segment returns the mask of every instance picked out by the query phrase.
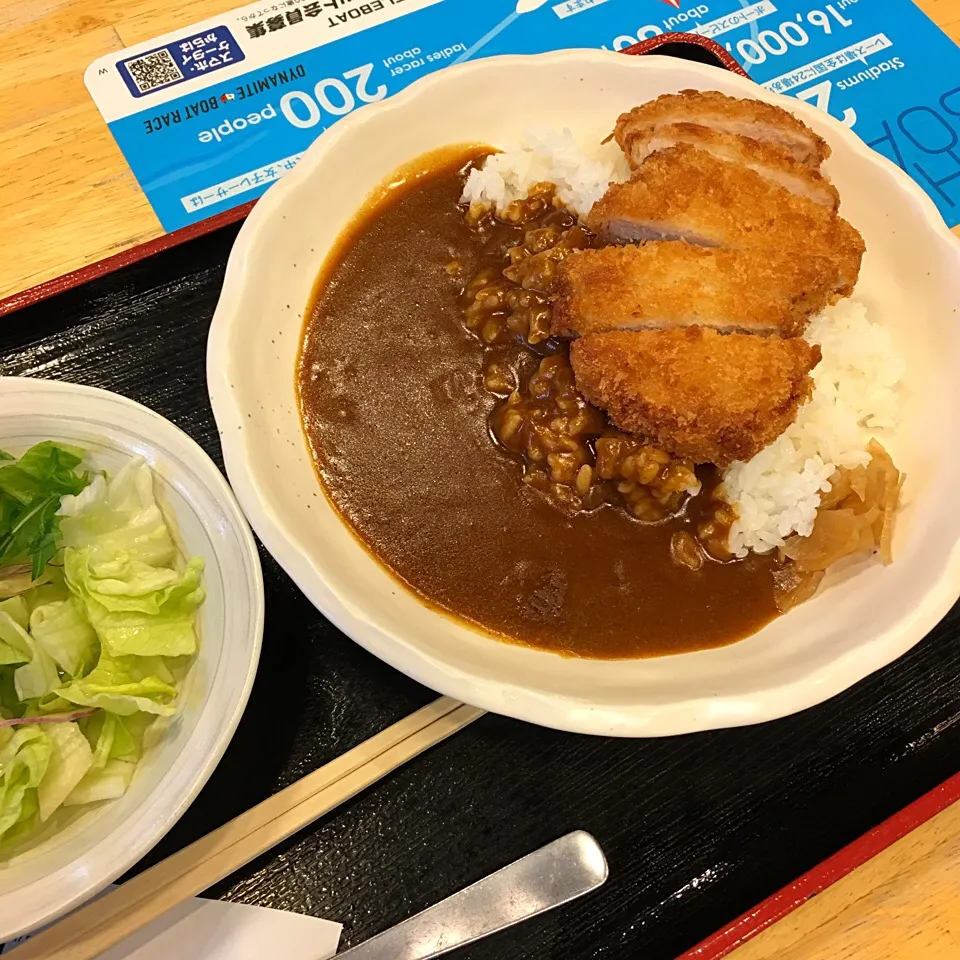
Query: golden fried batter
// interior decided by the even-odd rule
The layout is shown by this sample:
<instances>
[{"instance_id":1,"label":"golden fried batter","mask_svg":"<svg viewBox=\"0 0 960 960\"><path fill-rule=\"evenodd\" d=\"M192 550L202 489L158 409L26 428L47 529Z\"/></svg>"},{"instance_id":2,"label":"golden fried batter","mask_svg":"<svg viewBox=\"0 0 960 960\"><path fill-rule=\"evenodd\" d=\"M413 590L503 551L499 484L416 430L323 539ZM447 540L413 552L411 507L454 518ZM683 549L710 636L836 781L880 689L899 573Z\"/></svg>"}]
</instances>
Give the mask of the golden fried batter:
<instances>
[{"instance_id":1,"label":"golden fried batter","mask_svg":"<svg viewBox=\"0 0 960 960\"><path fill-rule=\"evenodd\" d=\"M831 257L783 256L758 248L738 249L700 247L680 241L664 241L635 246L615 246L574 252L558 264L552 325L553 335L574 336L615 329L659 329L700 324L726 332L758 333L763 335L796 336L803 332L810 316L834 301L843 288L836 262Z\"/></svg>"},{"instance_id":2,"label":"golden fried batter","mask_svg":"<svg viewBox=\"0 0 960 960\"><path fill-rule=\"evenodd\" d=\"M751 247L761 245L772 252L813 254L835 258L846 295L853 291L865 246L857 230L826 207L770 181L754 171L721 159L685 143L652 154L628 183L613 184L586 217L587 226L608 240L679 239L706 246Z\"/></svg>"},{"instance_id":3,"label":"golden fried batter","mask_svg":"<svg viewBox=\"0 0 960 960\"><path fill-rule=\"evenodd\" d=\"M748 460L779 436L796 417L799 406L810 398L813 384L807 373L820 361L820 348L803 340L735 334L723 335L700 326L658 331L615 331L591 334L572 343L570 354L577 385L588 401L605 410L618 428L640 435L677 456L724 467L737 460Z\"/></svg>"},{"instance_id":4,"label":"golden fried batter","mask_svg":"<svg viewBox=\"0 0 960 960\"><path fill-rule=\"evenodd\" d=\"M666 94L633 109L619 118L614 133L619 143L623 131L631 127L652 126L689 122L709 127L719 132L747 137L775 146L796 160L817 169L830 153L829 145L812 130L786 110L759 100L734 98L715 91L684 90L677 94Z\"/></svg>"},{"instance_id":5,"label":"golden fried batter","mask_svg":"<svg viewBox=\"0 0 960 960\"><path fill-rule=\"evenodd\" d=\"M793 193L806 197L835 211L839 205L839 195L835 187L816 169L795 159L787 152L766 142L717 130L699 123L685 122L657 125L634 121L618 125L616 138L633 168L639 168L651 153L683 143L708 151L719 159L737 163L784 187Z\"/></svg>"}]
</instances>

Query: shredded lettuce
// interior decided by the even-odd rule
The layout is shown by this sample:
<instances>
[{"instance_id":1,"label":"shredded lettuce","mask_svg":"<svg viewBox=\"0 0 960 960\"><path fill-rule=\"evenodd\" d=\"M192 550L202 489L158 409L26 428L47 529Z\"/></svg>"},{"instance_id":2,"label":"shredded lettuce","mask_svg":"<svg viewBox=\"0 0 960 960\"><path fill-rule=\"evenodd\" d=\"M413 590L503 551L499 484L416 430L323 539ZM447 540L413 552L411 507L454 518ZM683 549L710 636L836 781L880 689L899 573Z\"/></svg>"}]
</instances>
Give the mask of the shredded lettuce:
<instances>
[{"instance_id":1,"label":"shredded lettuce","mask_svg":"<svg viewBox=\"0 0 960 960\"><path fill-rule=\"evenodd\" d=\"M169 717L175 712L176 687L157 676L150 659L136 656L113 658L106 650L102 650L98 664L87 676L74 680L58 689L58 695L74 704L102 708L123 717L142 712Z\"/></svg>"},{"instance_id":2,"label":"shredded lettuce","mask_svg":"<svg viewBox=\"0 0 960 960\"><path fill-rule=\"evenodd\" d=\"M20 664L30 661L30 639L24 637L24 630L28 624L29 617L26 604L22 597L16 596L0 603L0 664Z\"/></svg>"},{"instance_id":3,"label":"shredded lettuce","mask_svg":"<svg viewBox=\"0 0 960 960\"><path fill-rule=\"evenodd\" d=\"M9 838L8 834L20 826L29 825L38 813L37 789L46 774L53 749L50 739L45 732L34 727L0 728L0 768L3 772L0 782L0 843Z\"/></svg>"},{"instance_id":4,"label":"shredded lettuce","mask_svg":"<svg viewBox=\"0 0 960 960\"><path fill-rule=\"evenodd\" d=\"M196 611L206 597L201 581L203 562L198 558L192 559L181 573L168 568L154 567L121 554L116 559L97 562L95 557L103 553L96 548L78 549L66 548L64 559L67 582L72 592L83 602L86 615L107 651L114 656L181 656L195 654L197 643L195 624Z\"/></svg>"},{"instance_id":5,"label":"shredded lettuce","mask_svg":"<svg viewBox=\"0 0 960 960\"><path fill-rule=\"evenodd\" d=\"M89 742L75 723L49 724L45 731L52 747L46 772L37 786L40 822L48 820L81 781L92 765L92 753Z\"/></svg>"},{"instance_id":6,"label":"shredded lettuce","mask_svg":"<svg viewBox=\"0 0 960 960\"><path fill-rule=\"evenodd\" d=\"M90 670L97 661L98 639L96 631L84 614L81 604L72 596L64 600L47 603L35 608L29 617L29 630L38 647L51 658L64 673L72 677L81 676Z\"/></svg>"},{"instance_id":7,"label":"shredded lettuce","mask_svg":"<svg viewBox=\"0 0 960 960\"><path fill-rule=\"evenodd\" d=\"M23 628L28 624L26 603L18 597L0 603L0 625L0 663L22 663L14 672L14 684L18 700L25 701L45 697L60 685L60 678L54 662L37 643L36 639Z\"/></svg>"},{"instance_id":8,"label":"shredded lettuce","mask_svg":"<svg viewBox=\"0 0 960 960\"><path fill-rule=\"evenodd\" d=\"M153 473L141 458L132 459L112 478L78 473L85 452L72 447L40 443L17 460L0 451L0 561L14 561L0 570L0 852L6 851L40 830L60 808L116 799L127 790L142 755L144 735L155 719L176 713L179 679L197 649L196 612L205 599L200 558L183 561L155 495Z\"/></svg>"},{"instance_id":9,"label":"shredded lettuce","mask_svg":"<svg viewBox=\"0 0 960 960\"><path fill-rule=\"evenodd\" d=\"M64 807L76 806L100 801L116 799L125 793L133 777L136 767L136 763L120 760L109 760L102 769L91 769L64 800Z\"/></svg>"},{"instance_id":10,"label":"shredded lettuce","mask_svg":"<svg viewBox=\"0 0 960 960\"><path fill-rule=\"evenodd\" d=\"M64 497L60 509L63 546L91 550L94 562L110 562L120 557L155 567L173 567L179 554L154 494L152 472L141 458L135 458L123 467L112 481L107 482L103 476L96 477L87 489L77 496Z\"/></svg>"},{"instance_id":11,"label":"shredded lettuce","mask_svg":"<svg viewBox=\"0 0 960 960\"><path fill-rule=\"evenodd\" d=\"M60 686L61 680L55 661L31 640L31 661L16 669L14 676L15 689L19 700L26 702L46 698Z\"/></svg>"}]
</instances>

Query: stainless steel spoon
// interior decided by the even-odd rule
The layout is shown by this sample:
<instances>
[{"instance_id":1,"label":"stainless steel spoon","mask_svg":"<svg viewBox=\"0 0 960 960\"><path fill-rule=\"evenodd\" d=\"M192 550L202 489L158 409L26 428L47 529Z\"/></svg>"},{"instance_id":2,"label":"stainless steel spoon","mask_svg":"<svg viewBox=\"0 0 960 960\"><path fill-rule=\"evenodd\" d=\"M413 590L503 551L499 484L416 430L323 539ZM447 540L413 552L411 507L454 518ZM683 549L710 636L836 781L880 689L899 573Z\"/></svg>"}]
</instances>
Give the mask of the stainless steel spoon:
<instances>
[{"instance_id":1,"label":"stainless steel spoon","mask_svg":"<svg viewBox=\"0 0 960 960\"><path fill-rule=\"evenodd\" d=\"M429 960L571 901L601 886L609 876L606 860L596 840L586 832L577 831L560 838L361 944L337 955L338 960Z\"/></svg>"}]
</instances>

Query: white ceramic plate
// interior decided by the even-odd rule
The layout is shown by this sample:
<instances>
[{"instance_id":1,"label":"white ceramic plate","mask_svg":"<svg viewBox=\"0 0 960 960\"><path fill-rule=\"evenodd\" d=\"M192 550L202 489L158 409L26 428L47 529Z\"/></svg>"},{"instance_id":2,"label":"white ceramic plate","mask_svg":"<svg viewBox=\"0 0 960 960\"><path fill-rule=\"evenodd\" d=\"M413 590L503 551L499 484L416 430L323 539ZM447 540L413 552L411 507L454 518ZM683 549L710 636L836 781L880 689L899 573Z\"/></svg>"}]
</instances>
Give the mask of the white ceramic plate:
<instances>
[{"instance_id":1,"label":"white ceramic plate","mask_svg":"<svg viewBox=\"0 0 960 960\"><path fill-rule=\"evenodd\" d=\"M763 721L805 708L832 696L905 652L936 624L960 593L960 514L956 498L960 474L955 410L960 409L960 248L921 189L834 120L804 102L774 96L746 79L703 65L661 57L637 58L592 51L570 51L540 56L492 58L444 70L338 123L314 143L292 174L268 192L250 215L234 247L208 342L208 382L230 479L250 520L263 542L318 608L349 636L395 667L440 692L500 713L569 731L634 736L665 735ZM872 564L746 640L725 648L658 659L611 662L573 660L492 640L425 607L370 557L341 523L320 492L300 426L294 387L294 367L305 309L324 256L369 193L399 165L426 151L457 142L483 142L509 149L531 122L571 128L578 136L603 138L620 112L653 97L686 88L710 89L773 101L793 111L828 140L834 151L825 168L842 193L842 212L863 233L868 248L857 293L878 319L892 327L908 364L903 431L892 449L909 478L893 567Z\"/></svg>"},{"instance_id":2,"label":"white ceramic plate","mask_svg":"<svg viewBox=\"0 0 960 960\"><path fill-rule=\"evenodd\" d=\"M251 533L223 476L202 449L169 421L137 403L107 391L54 381L0 377L0 447L18 453L39 440L55 439L85 447L94 466L114 472L133 456L142 455L155 471L155 487L168 515L176 522L177 536L184 553L204 558L207 598L199 613L200 650L183 686L179 714L151 730L147 749L127 793L116 801L78 809L78 815L53 836L0 864L0 942L49 922L100 891L145 855L183 814L217 765L241 717L256 673L263 629L263 587L258 555Z\"/></svg>"}]
</instances>

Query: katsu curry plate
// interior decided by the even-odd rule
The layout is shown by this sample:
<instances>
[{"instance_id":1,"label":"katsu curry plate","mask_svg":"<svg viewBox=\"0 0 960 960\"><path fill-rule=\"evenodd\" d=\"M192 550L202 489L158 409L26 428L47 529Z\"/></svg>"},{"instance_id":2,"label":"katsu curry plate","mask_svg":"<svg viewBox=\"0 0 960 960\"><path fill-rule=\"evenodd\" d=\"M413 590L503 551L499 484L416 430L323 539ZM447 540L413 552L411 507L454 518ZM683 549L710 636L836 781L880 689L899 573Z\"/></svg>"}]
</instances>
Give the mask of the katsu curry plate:
<instances>
[{"instance_id":1,"label":"katsu curry plate","mask_svg":"<svg viewBox=\"0 0 960 960\"><path fill-rule=\"evenodd\" d=\"M960 594L956 363L960 356L960 247L919 187L826 114L708 66L574 50L540 57L496 58L448 70L339 123L316 142L294 173L266 195L239 234L211 333L207 369L230 480L263 542L320 610L353 639L421 682L475 705L552 726L594 734L659 735L770 719L822 701L899 656L932 628Z\"/></svg>"}]
</instances>

